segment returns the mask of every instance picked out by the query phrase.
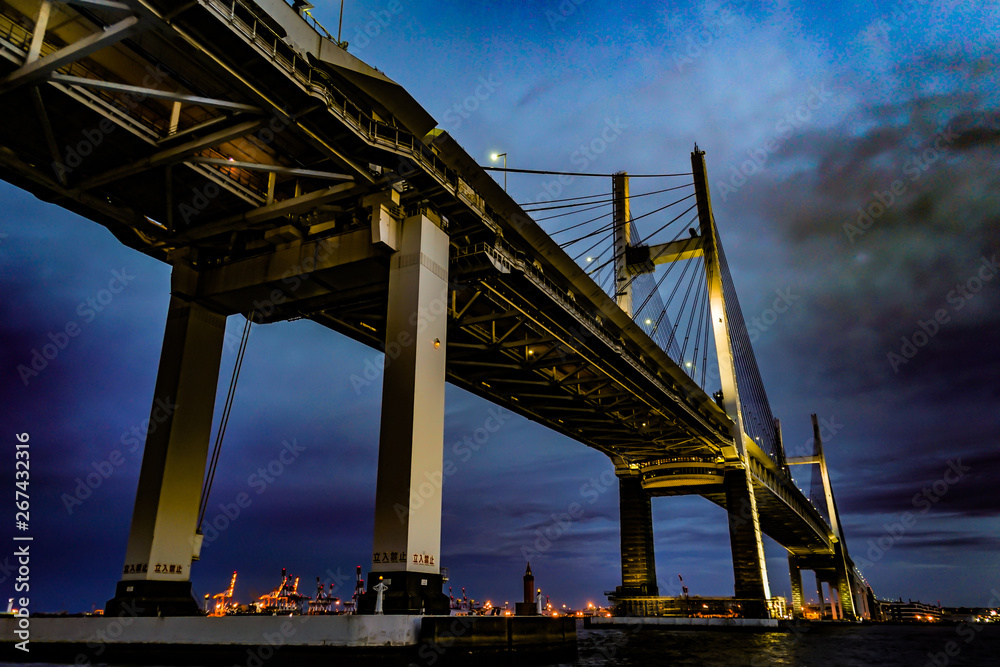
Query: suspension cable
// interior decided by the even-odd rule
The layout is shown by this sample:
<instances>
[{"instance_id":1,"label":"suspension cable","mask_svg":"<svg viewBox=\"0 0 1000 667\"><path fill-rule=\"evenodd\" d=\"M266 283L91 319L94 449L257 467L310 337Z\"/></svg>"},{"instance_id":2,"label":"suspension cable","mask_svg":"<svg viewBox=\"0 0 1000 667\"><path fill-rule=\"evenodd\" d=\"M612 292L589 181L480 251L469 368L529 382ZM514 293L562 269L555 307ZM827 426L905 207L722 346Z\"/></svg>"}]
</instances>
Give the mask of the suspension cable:
<instances>
[{"instance_id":1,"label":"suspension cable","mask_svg":"<svg viewBox=\"0 0 1000 667\"><path fill-rule=\"evenodd\" d=\"M590 204L605 203L613 203L615 199L607 199L607 200L584 202L555 206L547 206L539 208L523 209L527 212L535 212L575 207L576 206L585 206ZM643 193L628 196L623 198L629 200L649 196L683 188L693 186L693 182L669 188ZM602 196L608 196L614 193L609 193L609 195L599 195ZM571 201L569 200L560 200L563 201ZM592 197L598 195L590 195Z\"/></svg>"},{"instance_id":2,"label":"suspension cable","mask_svg":"<svg viewBox=\"0 0 1000 667\"><path fill-rule=\"evenodd\" d=\"M216 472L221 451L221 446L226 432L238 381L246 350L248 340L255 310L251 310L243 331L229 387L211 457L207 476L202 493L198 516L197 531L201 530Z\"/></svg>"}]
</instances>

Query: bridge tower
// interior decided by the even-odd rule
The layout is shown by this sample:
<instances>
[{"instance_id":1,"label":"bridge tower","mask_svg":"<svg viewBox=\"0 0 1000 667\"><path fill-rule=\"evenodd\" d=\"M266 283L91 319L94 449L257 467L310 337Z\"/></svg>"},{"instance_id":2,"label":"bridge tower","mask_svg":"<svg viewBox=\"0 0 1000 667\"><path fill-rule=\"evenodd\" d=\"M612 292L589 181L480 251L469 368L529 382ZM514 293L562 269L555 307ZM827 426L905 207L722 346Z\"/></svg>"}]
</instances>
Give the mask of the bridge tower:
<instances>
[{"instance_id":1,"label":"bridge tower","mask_svg":"<svg viewBox=\"0 0 1000 667\"><path fill-rule=\"evenodd\" d=\"M632 281L627 270L627 250L629 246L632 225L631 220L629 190L629 179L626 172L618 172L612 176L613 202L613 239L615 287L615 296L617 304L629 317L633 317L632 291Z\"/></svg>"},{"instance_id":2,"label":"bridge tower","mask_svg":"<svg viewBox=\"0 0 1000 667\"><path fill-rule=\"evenodd\" d=\"M643 489L640 477L619 462L616 466L616 474L619 479L620 525L622 582L615 594L620 597L650 596L655 597L659 595L655 571L655 559L650 494ZM631 222L628 174L620 171L612 176L614 237L614 269L617 304L629 317L633 317L632 288L632 279L627 269L627 251L630 242Z\"/></svg>"},{"instance_id":3,"label":"bridge tower","mask_svg":"<svg viewBox=\"0 0 1000 667\"><path fill-rule=\"evenodd\" d=\"M823 558L813 557L800 558L790 555L789 562L793 593L793 613L801 615L801 592L798 606L795 606L794 593L797 581L801 591L801 568L810 567L816 571L817 585L821 605L823 605L822 582L828 583L830 589L831 613L835 619L838 615L837 608L839 603L841 620L858 620L858 611L854 595L859 592L852 581L853 577L853 568L847 551L845 538L834 496L824 453L820 425L816 414L812 414L814 452L812 456L795 457L787 459L788 464L813 464L818 465L825 503L833 536L834 554ZM863 598L860 606L864 606Z\"/></svg>"},{"instance_id":4,"label":"bridge tower","mask_svg":"<svg viewBox=\"0 0 1000 667\"><path fill-rule=\"evenodd\" d=\"M751 474L749 454L746 450L746 438L737 382L732 342L726 308L718 246L719 241L712 211L704 154L696 146L691 156L707 283L712 326L720 376L724 409L733 422L731 435L735 446L727 455L727 462L733 465L723 476L734 566L735 598L767 600L770 596L763 545L763 538Z\"/></svg>"}]
</instances>

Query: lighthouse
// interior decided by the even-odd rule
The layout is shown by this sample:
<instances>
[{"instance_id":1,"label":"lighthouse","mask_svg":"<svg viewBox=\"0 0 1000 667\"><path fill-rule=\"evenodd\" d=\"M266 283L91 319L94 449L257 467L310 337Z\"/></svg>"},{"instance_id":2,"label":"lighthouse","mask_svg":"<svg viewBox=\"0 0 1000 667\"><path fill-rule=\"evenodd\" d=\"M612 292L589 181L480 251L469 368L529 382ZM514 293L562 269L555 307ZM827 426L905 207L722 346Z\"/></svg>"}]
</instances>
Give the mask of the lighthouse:
<instances>
[{"instance_id":1,"label":"lighthouse","mask_svg":"<svg viewBox=\"0 0 1000 667\"><path fill-rule=\"evenodd\" d=\"M515 614L518 616L537 615L537 610L535 600L535 594L534 577L528 562L525 573L523 577L523 601L515 604Z\"/></svg>"}]
</instances>

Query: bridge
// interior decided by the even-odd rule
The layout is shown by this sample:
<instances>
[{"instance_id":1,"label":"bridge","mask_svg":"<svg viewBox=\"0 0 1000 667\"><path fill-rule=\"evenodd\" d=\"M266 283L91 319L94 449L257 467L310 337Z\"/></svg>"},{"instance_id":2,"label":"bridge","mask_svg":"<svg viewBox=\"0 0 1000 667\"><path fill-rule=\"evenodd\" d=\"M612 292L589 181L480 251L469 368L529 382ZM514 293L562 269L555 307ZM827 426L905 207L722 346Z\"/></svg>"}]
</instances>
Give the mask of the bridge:
<instances>
[{"instance_id":1,"label":"bridge","mask_svg":"<svg viewBox=\"0 0 1000 667\"><path fill-rule=\"evenodd\" d=\"M787 461L764 391L711 209L704 153L694 148L691 173L670 175L691 191L693 218L671 241L646 244L630 211L629 174L613 176L612 257L601 263L612 282L606 291L589 263L579 264L394 81L356 58L306 12L307 3L278 0L70 0L0 0L0 104L7 121L0 130L0 178L104 226L123 244L172 266L171 297L154 395L179 404L169 421L147 437L122 576L107 613L131 600L146 615L196 613L188 573L202 546L199 519L214 465L209 446L226 318L237 313L258 324L305 317L385 353L374 541L369 582L385 581L387 612L447 612L440 570L441 486L445 382L452 383L608 455L620 480L622 584L612 596L622 610L652 613L657 603L650 497L697 493L728 510L737 598L763 616L770 595L762 539L767 534L788 550L795 614L801 614L803 568L830 585L846 619L866 615L867 594L849 558L818 436L815 455ZM663 304L657 265L683 266L691 306ZM821 470L822 498L816 505L796 487L788 467L799 462ZM704 389L710 365L721 389L713 396ZM698 324L690 362L686 354L692 324Z\"/></svg>"}]
</instances>

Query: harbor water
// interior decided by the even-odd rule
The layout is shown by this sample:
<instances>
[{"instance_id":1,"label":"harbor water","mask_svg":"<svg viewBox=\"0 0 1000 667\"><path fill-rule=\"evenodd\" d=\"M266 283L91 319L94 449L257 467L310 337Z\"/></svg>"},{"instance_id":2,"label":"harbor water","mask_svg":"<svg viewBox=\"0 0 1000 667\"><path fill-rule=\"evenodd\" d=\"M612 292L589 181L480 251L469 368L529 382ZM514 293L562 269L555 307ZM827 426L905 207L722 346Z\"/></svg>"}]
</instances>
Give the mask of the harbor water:
<instances>
[{"instance_id":1,"label":"harbor water","mask_svg":"<svg viewBox=\"0 0 1000 667\"><path fill-rule=\"evenodd\" d=\"M818 624L782 630L682 629L657 627L596 629L586 629L580 626L576 651L546 656L534 651L512 653L469 653L449 645L375 653L324 649L304 654L288 647L263 655L247 653L248 659L216 658L196 648L179 662L172 659L169 664L183 664L195 667L277 667L281 665L363 665L367 667L398 666L402 667L468 665L487 667L510 664L519 667L687 666L702 667L983 667L1000 665L1000 624L965 626L920 624L906 625L840 625ZM103 663L98 656L75 664L150 665L159 664L155 656L143 654L137 661ZM59 662L55 667L71 667L72 662Z\"/></svg>"}]
</instances>

